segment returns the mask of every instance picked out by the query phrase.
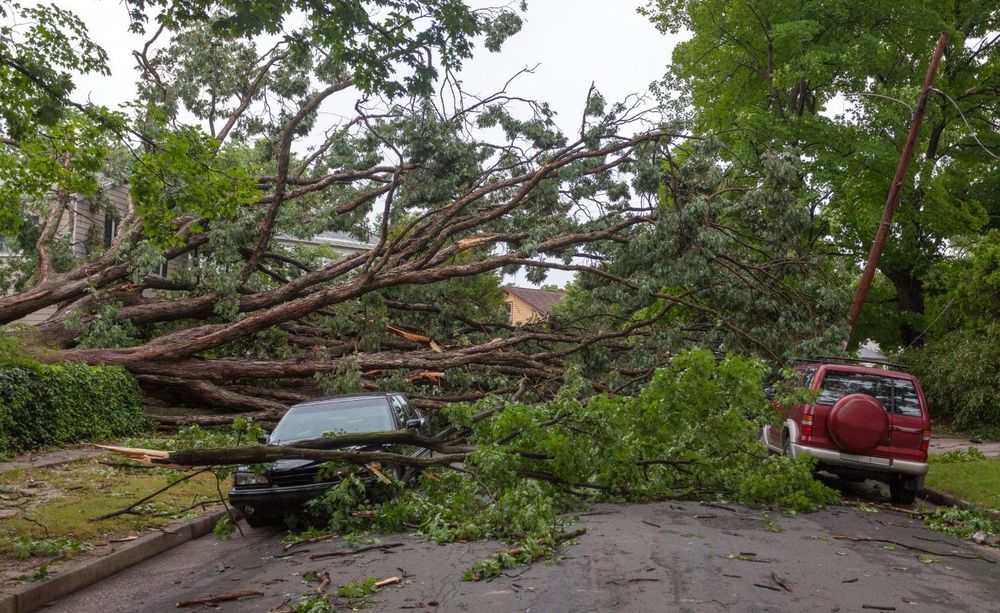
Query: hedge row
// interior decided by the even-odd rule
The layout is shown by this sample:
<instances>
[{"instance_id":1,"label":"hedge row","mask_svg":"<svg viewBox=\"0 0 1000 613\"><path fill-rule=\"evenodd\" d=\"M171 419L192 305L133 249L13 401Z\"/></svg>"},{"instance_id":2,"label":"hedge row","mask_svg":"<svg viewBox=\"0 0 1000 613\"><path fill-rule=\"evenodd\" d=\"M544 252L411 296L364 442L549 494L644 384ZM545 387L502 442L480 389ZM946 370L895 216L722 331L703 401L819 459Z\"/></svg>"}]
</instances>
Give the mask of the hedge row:
<instances>
[{"instance_id":1,"label":"hedge row","mask_svg":"<svg viewBox=\"0 0 1000 613\"><path fill-rule=\"evenodd\" d=\"M118 437L139 434L152 428L153 424L139 400L141 392L135 379L120 367L93 367L82 364L37 365L25 363L14 366L0 366L0 453L7 454L86 441L102 441Z\"/></svg>"}]
</instances>

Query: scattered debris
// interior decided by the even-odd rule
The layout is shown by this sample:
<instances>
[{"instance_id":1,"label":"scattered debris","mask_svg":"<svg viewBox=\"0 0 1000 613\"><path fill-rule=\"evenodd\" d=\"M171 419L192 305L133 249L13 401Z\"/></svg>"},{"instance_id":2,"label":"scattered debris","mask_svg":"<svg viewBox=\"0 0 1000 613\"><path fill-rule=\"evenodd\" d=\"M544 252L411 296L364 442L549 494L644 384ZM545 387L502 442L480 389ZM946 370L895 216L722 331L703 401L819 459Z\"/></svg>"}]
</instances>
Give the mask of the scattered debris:
<instances>
[{"instance_id":1,"label":"scattered debris","mask_svg":"<svg viewBox=\"0 0 1000 613\"><path fill-rule=\"evenodd\" d=\"M297 546L321 542L329 539L338 537L338 533L329 533L288 543L283 546L284 551L287 551Z\"/></svg>"},{"instance_id":2,"label":"scattered debris","mask_svg":"<svg viewBox=\"0 0 1000 613\"><path fill-rule=\"evenodd\" d=\"M752 584L756 587L767 589L774 591L780 592L783 591L779 588L769 585L757 583Z\"/></svg>"},{"instance_id":3,"label":"scattered debris","mask_svg":"<svg viewBox=\"0 0 1000 613\"><path fill-rule=\"evenodd\" d=\"M997 562L981 555L964 553L956 551L947 553L928 550L922 548L891 540L885 539L866 537L854 537L842 535L832 537L837 540L846 540L856 542L861 542L884 543L900 547L927 554L979 560L992 564Z\"/></svg>"},{"instance_id":4,"label":"scattered debris","mask_svg":"<svg viewBox=\"0 0 1000 613\"><path fill-rule=\"evenodd\" d=\"M398 576L392 576L375 582L374 587L379 588L389 585L401 583L401 578Z\"/></svg>"},{"instance_id":5,"label":"scattered debris","mask_svg":"<svg viewBox=\"0 0 1000 613\"><path fill-rule=\"evenodd\" d=\"M242 591L229 593L216 596L212 596L190 600L176 603L177 608L206 605L211 606L220 603L238 600L244 598L264 596L264 592L253 590Z\"/></svg>"},{"instance_id":6,"label":"scattered debris","mask_svg":"<svg viewBox=\"0 0 1000 613\"><path fill-rule=\"evenodd\" d=\"M352 549L342 550L331 552L311 555L310 559L314 560L332 557L337 557L348 556L373 550L386 550L403 546L401 541L396 543L378 544Z\"/></svg>"},{"instance_id":7,"label":"scattered debris","mask_svg":"<svg viewBox=\"0 0 1000 613\"><path fill-rule=\"evenodd\" d=\"M786 579L779 576L774 572L770 572L770 577L772 581L783 589L788 592L793 592L792 588L788 585Z\"/></svg>"}]
</instances>

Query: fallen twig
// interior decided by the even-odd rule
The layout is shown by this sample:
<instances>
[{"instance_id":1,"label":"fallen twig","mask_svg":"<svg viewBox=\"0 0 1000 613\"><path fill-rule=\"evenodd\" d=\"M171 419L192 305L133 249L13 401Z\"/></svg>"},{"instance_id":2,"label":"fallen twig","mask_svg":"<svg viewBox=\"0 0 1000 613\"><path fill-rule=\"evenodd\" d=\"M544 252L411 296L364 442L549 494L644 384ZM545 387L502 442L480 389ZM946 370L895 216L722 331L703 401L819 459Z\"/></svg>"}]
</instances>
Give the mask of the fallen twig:
<instances>
[{"instance_id":1,"label":"fallen twig","mask_svg":"<svg viewBox=\"0 0 1000 613\"><path fill-rule=\"evenodd\" d=\"M283 550L287 551L294 547L302 545L315 543L324 541L338 536L338 533L329 533L322 535L297 541L291 543L287 543L283 546Z\"/></svg>"},{"instance_id":2,"label":"fallen twig","mask_svg":"<svg viewBox=\"0 0 1000 613\"><path fill-rule=\"evenodd\" d=\"M192 606L207 605L213 605L218 603L232 601L247 597L259 597L264 595L263 592L255 590L244 590L246 591L235 592L185 601L177 602L176 606L180 608Z\"/></svg>"},{"instance_id":3,"label":"fallen twig","mask_svg":"<svg viewBox=\"0 0 1000 613\"><path fill-rule=\"evenodd\" d=\"M836 540L846 540L856 542L870 542L890 544L926 554L959 558L981 560L994 565L995 561L982 556L973 554L967 555L959 552L953 553L948 553L930 550L887 539L874 538L868 537L854 537L843 535L838 535L831 537Z\"/></svg>"},{"instance_id":4,"label":"fallen twig","mask_svg":"<svg viewBox=\"0 0 1000 613\"><path fill-rule=\"evenodd\" d=\"M793 592L792 588L788 585L784 578L778 576L775 572L771 572L770 577L772 581L783 589L788 592Z\"/></svg>"},{"instance_id":5,"label":"fallen twig","mask_svg":"<svg viewBox=\"0 0 1000 613\"><path fill-rule=\"evenodd\" d=\"M325 592L331 581L330 575L327 571L323 571L319 576L321 579L316 591L317 594L322 594Z\"/></svg>"},{"instance_id":6,"label":"fallen twig","mask_svg":"<svg viewBox=\"0 0 1000 613\"><path fill-rule=\"evenodd\" d=\"M711 502L702 502L701 504L704 506L708 506L713 508L717 508L721 509L735 513L739 513L740 511L736 509L720 504Z\"/></svg>"},{"instance_id":7,"label":"fallen twig","mask_svg":"<svg viewBox=\"0 0 1000 613\"><path fill-rule=\"evenodd\" d=\"M373 586L377 588L385 587L385 586L399 583L402 579L398 576L393 576L377 581Z\"/></svg>"},{"instance_id":8,"label":"fallen twig","mask_svg":"<svg viewBox=\"0 0 1000 613\"><path fill-rule=\"evenodd\" d=\"M95 521L104 520L116 517L120 515L128 513L136 507L140 505L180 483L200 474L207 472L212 468L206 467L185 475L169 483L165 486L120 510L107 513L92 519L91 521Z\"/></svg>"},{"instance_id":9,"label":"fallen twig","mask_svg":"<svg viewBox=\"0 0 1000 613\"><path fill-rule=\"evenodd\" d=\"M779 588L769 585L757 583L752 584L756 587L767 589L774 591L780 592L783 591Z\"/></svg>"},{"instance_id":10,"label":"fallen twig","mask_svg":"<svg viewBox=\"0 0 1000 613\"><path fill-rule=\"evenodd\" d=\"M870 605L864 604L866 605L862 605L862 609L878 610L885 611L895 611L897 607L889 606Z\"/></svg>"},{"instance_id":11,"label":"fallen twig","mask_svg":"<svg viewBox=\"0 0 1000 613\"><path fill-rule=\"evenodd\" d=\"M311 555L309 558L313 560L332 557L340 557L347 556L374 550L385 550L403 546L405 543L399 542L395 543L381 544L366 546L354 549L341 550L332 552Z\"/></svg>"}]
</instances>

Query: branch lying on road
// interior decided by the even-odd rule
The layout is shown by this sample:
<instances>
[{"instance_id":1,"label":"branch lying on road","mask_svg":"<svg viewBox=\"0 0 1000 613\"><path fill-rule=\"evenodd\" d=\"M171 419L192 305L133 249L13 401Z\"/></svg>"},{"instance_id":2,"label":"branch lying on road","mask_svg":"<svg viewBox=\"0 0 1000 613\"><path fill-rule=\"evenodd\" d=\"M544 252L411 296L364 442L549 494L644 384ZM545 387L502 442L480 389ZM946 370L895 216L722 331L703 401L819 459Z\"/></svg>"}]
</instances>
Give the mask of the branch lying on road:
<instances>
[{"instance_id":1,"label":"branch lying on road","mask_svg":"<svg viewBox=\"0 0 1000 613\"><path fill-rule=\"evenodd\" d=\"M185 601L181 601L176 604L177 608L206 605L209 606L223 602L227 602L237 600L248 597L257 597L264 596L263 592L255 590L246 590L242 591L207 597Z\"/></svg>"},{"instance_id":2,"label":"branch lying on road","mask_svg":"<svg viewBox=\"0 0 1000 613\"><path fill-rule=\"evenodd\" d=\"M854 537L841 535L831 537L836 540L846 540L856 542L862 542L885 543L928 554L946 557L955 557L959 558L981 560L994 565L995 561L980 555L972 554L964 555L961 553L954 553L934 551L888 539L884 539L867 537Z\"/></svg>"}]
</instances>

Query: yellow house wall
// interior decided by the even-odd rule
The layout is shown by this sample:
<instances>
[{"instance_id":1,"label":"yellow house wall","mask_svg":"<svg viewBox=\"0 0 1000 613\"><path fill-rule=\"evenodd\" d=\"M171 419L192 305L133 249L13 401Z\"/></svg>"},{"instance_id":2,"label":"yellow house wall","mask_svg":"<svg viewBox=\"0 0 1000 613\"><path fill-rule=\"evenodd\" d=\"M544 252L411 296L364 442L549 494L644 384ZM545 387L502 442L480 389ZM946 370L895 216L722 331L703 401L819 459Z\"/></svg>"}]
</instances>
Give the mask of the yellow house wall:
<instances>
[{"instance_id":1,"label":"yellow house wall","mask_svg":"<svg viewBox=\"0 0 1000 613\"><path fill-rule=\"evenodd\" d=\"M522 300L510 293L507 293L504 301L511 305L511 323L517 325L538 321L542 319L542 315L532 307Z\"/></svg>"}]
</instances>

